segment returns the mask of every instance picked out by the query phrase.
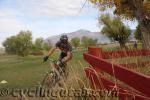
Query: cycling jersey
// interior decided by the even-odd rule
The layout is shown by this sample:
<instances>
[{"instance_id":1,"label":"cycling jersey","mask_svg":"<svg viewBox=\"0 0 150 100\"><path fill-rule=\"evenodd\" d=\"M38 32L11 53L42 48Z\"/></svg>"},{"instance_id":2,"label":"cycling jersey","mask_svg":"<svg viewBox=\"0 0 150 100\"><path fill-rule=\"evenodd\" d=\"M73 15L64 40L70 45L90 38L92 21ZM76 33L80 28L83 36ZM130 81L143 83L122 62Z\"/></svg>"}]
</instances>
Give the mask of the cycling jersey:
<instances>
[{"instance_id":1,"label":"cycling jersey","mask_svg":"<svg viewBox=\"0 0 150 100\"><path fill-rule=\"evenodd\" d=\"M71 47L70 43L66 42L68 43L64 43L60 41L59 41L54 45L57 47L62 51L66 53L66 52L71 51L72 51L72 45Z\"/></svg>"}]
</instances>

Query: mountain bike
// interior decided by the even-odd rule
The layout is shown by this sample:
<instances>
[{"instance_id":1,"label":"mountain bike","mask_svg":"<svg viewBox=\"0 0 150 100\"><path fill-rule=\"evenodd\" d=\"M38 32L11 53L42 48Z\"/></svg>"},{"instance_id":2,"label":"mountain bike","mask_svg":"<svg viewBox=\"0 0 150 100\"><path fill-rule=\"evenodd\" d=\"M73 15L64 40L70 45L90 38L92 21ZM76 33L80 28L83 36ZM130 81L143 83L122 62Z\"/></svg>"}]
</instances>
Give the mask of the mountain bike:
<instances>
[{"instance_id":1,"label":"mountain bike","mask_svg":"<svg viewBox=\"0 0 150 100\"><path fill-rule=\"evenodd\" d=\"M51 61L53 65L52 69L53 67L53 69L47 72L42 81L41 84L42 87L51 88L55 87L56 84L60 82L59 81L67 77L66 68L66 64L62 63L60 60L56 60L50 59L48 60Z\"/></svg>"}]
</instances>

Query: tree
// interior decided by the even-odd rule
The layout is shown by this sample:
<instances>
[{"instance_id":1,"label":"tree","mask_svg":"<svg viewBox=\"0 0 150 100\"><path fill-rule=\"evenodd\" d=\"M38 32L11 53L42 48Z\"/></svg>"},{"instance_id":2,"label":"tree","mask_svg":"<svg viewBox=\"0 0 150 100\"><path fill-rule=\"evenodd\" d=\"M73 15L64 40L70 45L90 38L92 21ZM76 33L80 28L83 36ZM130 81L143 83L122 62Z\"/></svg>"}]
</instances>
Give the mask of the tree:
<instances>
[{"instance_id":1,"label":"tree","mask_svg":"<svg viewBox=\"0 0 150 100\"><path fill-rule=\"evenodd\" d=\"M39 37L40 38L35 39L34 43L32 43L32 49L30 54L35 55L43 55L42 49L43 50L44 49L43 44L44 46L44 42L43 38Z\"/></svg>"},{"instance_id":2,"label":"tree","mask_svg":"<svg viewBox=\"0 0 150 100\"><path fill-rule=\"evenodd\" d=\"M150 1L148 0L90 0L93 4L97 5L97 7L101 9L102 8L110 7L114 7L115 9L114 14L120 15L124 17L125 18L129 19L133 19L135 18L138 22L140 26L141 31L142 39L143 48L150 48L150 27L149 29L150 25Z\"/></svg>"},{"instance_id":3,"label":"tree","mask_svg":"<svg viewBox=\"0 0 150 100\"><path fill-rule=\"evenodd\" d=\"M98 40L97 39L93 39L89 37L85 36L83 36L81 40L83 46L87 48L88 46L92 46L97 44Z\"/></svg>"},{"instance_id":4,"label":"tree","mask_svg":"<svg viewBox=\"0 0 150 100\"><path fill-rule=\"evenodd\" d=\"M23 56L25 56L29 55L32 45L32 33L29 31L20 31L18 35L16 37L16 47L17 51L16 49L18 55Z\"/></svg>"},{"instance_id":5,"label":"tree","mask_svg":"<svg viewBox=\"0 0 150 100\"><path fill-rule=\"evenodd\" d=\"M136 28L136 31L134 32L134 36L137 40L142 41L142 38L140 26L139 24Z\"/></svg>"},{"instance_id":6,"label":"tree","mask_svg":"<svg viewBox=\"0 0 150 100\"><path fill-rule=\"evenodd\" d=\"M71 43L75 48L79 47L80 43L80 38L76 37L71 39Z\"/></svg>"},{"instance_id":7,"label":"tree","mask_svg":"<svg viewBox=\"0 0 150 100\"><path fill-rule=\"evenodd\" d=\"M131 32L130 28L124 25L124 23L119 18L114 16L115 17L112 17L108 14L104 15L103 14L100 18L99 16L99 22L103 24L104 26L101 31L101 32L114 41L118 41L120 45L121 48L126 48L126 45L125 45L127 41L129 36L130 36Z\"/></svg>"},{"instance_id":8,"label":"tree","mask_svg":"<svg viewBox=\"0 0 150 100\"><path fill-rule=\"evenodd\" d=\"M42 50L43 48L44 41L43 38L39 37L41 38L37 38L35 41L35 44L34 45L36 50Z\"/></svg>"},{"instance_id":9,"label":"tree","mask_svg":"<svg viewBox=\"0 0 150 100\"><path fill-rule=\"evenodd\" d=\"M16 54L16 37L14 36L12 36L8 38L3 42L3 46L5 47L5 52L7 52L9 54Z\"/></svg>"},{"instance_id":10,"label":"tree","mask_svg":"<svg viewBox=\"0 0 150 100\"><path fill-rule=\"evenodd\" d=\"M45 41L44 40L43 49L47 51L51 49L52 47L52 43L49 39Z\"/></svg>"},{"instance_id":11,"label":"tree","mask_svg":"<svg viewBox=\"0 0 150 100\"><path fill-rule=\"evenodd\" d=\"M47 51L51 49L49 48L52 48L52 44L50 42L48 43L49 42L44 42L43 47L43 49Z\"/></svg>"},{"instance_id":12,"label":"tree","mask_svg":"<svg viewBox=\"0 0 150 100\"><path fill-rule=\"evenodd\" d=\"M5 51L10 54L16 54L22 56L27 56L30 52L32 45L32 33L29 31L20 31L18 35L10 37L11 38L8 38L4 41L3 46L5 47Z\"/></svg>"}]
</instances>

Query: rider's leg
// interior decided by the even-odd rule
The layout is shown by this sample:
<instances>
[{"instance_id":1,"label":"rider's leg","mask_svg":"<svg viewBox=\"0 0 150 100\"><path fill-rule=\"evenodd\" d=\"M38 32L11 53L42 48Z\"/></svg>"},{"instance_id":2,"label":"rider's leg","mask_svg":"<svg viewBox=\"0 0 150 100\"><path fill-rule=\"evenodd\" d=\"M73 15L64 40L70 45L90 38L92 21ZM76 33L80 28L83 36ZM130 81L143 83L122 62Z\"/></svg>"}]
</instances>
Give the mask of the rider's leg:
<instances>
[{"instance_id":1,"label":"rider's leg","mask_svg":"<svg viewBox=\"0 0 150 100\"><path fill-rule=\"evenodd\" d=\"M57 70L56 71L59 76L61 78L65 81L67 78L69 71L69 69L67 65L67 62L62 62L64 63L60 65L60 66L56 64L55 67ZM66 56L68 56L65 52L61 52L58 60L62 61L62 59L67 59L65 57L69 58ZM60 80L61 80L62 79L60 79Z\"/></svg>"},{"instance_id":2,"label":"rider's leg","mask_svg":"<svg viewBox=\"0 0 150 100\"><path fill-rule=\"evenodd\" d=\"M68 55L64 52L61 52L58 60L62 61L62 59L63 59ZM66 67L67 63L65 61L62 66L60 66L62 72L64 73L66 69L67 65Z\"/></svg>"},{"instance_id":3,"label":"rider's leg","mask_svg":"<svg viewBox=\"0 0 150 100\"><path fill-rule=\"evenodd\" d=\"M71 52L67 52L65 55L65 57L64 55L62 59L61 59L65 66L65 68L63 69L65 69L64 73L67 78L69 71L69 67L67 66L67 62L71 60L72 58L72 53Z\"/></svg>"}]
</instances>

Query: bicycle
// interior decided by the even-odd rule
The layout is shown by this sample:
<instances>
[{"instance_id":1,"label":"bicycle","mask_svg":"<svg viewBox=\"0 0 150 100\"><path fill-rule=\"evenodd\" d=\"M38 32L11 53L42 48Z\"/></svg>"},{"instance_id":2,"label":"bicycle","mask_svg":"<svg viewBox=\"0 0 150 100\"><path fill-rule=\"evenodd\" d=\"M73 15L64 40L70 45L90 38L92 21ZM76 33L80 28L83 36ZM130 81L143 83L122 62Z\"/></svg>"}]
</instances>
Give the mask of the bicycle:
<instances>
[{"instance_id":1,"label":"bicycle","mask_svg":"<svg viewBox=\"0 0 150 100\"><path fill-rule=\"evenodd\" d=\"M56 84L59 83L60 80L62 80L62 78L66 78L67 77L66 70L65 71L66 64L63 63L59 60L48 59L53 63L53 69L46 73L46 74L41 83L41 85L42 87L51 88L55 87Z\"/></svg>"}]
</instances>

